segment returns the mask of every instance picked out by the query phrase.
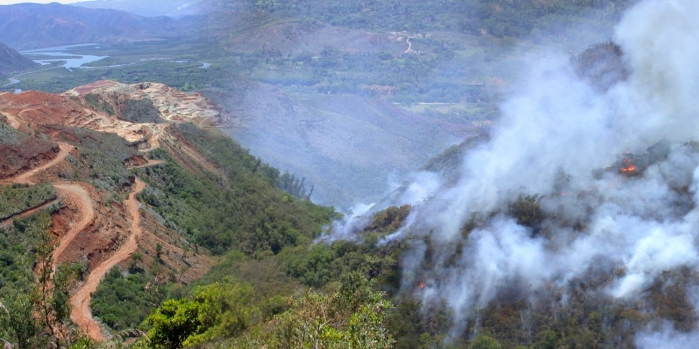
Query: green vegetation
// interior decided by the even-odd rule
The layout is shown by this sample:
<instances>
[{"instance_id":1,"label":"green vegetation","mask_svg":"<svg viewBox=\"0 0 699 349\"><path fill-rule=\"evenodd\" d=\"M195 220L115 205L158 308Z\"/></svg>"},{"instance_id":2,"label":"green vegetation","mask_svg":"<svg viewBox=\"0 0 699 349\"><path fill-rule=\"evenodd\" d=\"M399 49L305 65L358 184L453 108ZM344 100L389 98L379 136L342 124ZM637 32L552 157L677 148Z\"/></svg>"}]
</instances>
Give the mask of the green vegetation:
<instances>
[{"instance_id":1,"label":"green vegetation","mask_svg":"<svg viewBox=\"0 0 699 349\"><path fill-rule=\"evenodd\" d=\"M469 346L468 349L501 349L502 347L498 341L488 336L483 334L479 334L473 341Z\"/></svg>"},{"instance_id":2,"label":"green vegetation","mask_svg":"<svg viewBox=\"0 0 699 349\"><path fill-rule=\"evenodd\" d=\"M141 199L167 220L166 224L193 238L195 242L217 254L233 249L252 255L259 252L270 251L275 254L279 252L286 246L293 246L305 243L319 235L321 226L331 221L336 215L331 207L319 207L306 200L294 199L274 186L279 177L279 171L266 165L224 135L206 134L191 125L182 125L176 130L218 166L225 175L224 181L214 173L198 176L182 167L165 151L154 151L153 156L167 162L163 165L139 170L140 176L150 184L140 195Z\"/></svg>"},{"instance_id":3,"label":"green vegetation","mask_svg":"<svg viewBox=\"0 0 699 349\"><path fill-rule=\"evenodd\" d=\"M105 112L110 115L114 115L114 111L110 104L100 99L99 96L91 93L84 95L87 106L95 110L100 110Z\"/></svg>"},{"instance_id":4,"label":"green vegetation","mask_svg":"<svg viewBox=\"0 0 699 349\"><path fill-rule=\"evenodd\" d=\"M324 23L345 27L374 30L413 31L458 31L479 34L482 28L497 37L507 36L522 37L529 35L535 29L544 30L555 24L560 25L565 24L564 20L588 15L592 9L600 11L608 18L615 18L636 0L569 1L561 0L524 0L520 1L478 0L453 1L445 0L410 1L391 0L375 1L362 1L358 0L346 1L334 0L328 1L314 0L280 1L271 0L257 1L226 0L225 6L234 9L252 9L269 13L316 19Z\"/></svg>"},{"instance_id":5,"label":"green vegetation","mask_svg":"<svg viewBox=\"0 0 699 349\"><path fill-rule=\"evenodd\" d=\"M253 291L249 284L235 284L228 282L217 282L197 289L191 298L184 298L166 301L148 317L147 321L151 328L149 334L151 348L180 348L184 345L188 346L201 343L222 337L226 338L237 335L249 327L253 310L249 304Z\"/></svg>"},{"instance_id":6,"label":"green vegetation","mask_svg":"<svg viewBox=\"0 0 699 349\"><path fill-rule=\"evenodd\" d=\"M0 145L19 145L24 141L30 137L23 133L18 131L6 123L6 118L4 115L0 115Z\"/></svg>"},{"instance_id":7,"label":"green vegetation","mask_svg":"<svg viewBox=\"0 0 699 349\"><path fill-rule=\"evenodd\" d=\"M535 234L539 233L540 226L545 217L540 205L541 196L537 195L523 195L521 193L515 201L509 205L509 214L516 219L518 224L532 228Z\"/></svg>"},{"instance_id":8,"label":"green vegetation","mask_svg":"<svg viewBox=\"0 0 699 349\"><path fill-rule=\"evenodd\" d=\"M364 231L368 231L390 233L399 229L403 224L405 220L410 213L411 205L404 205L400 207L392 206L373 215L370 223L365 226Z\"/></svg>"},{"instance_id":9,"label":"green vegetation","mask_svg":"<svg viewBox=\"0 0 699 349\"><path fill-rule=\"evenodd\" d=\"M205 343L217 338L230 338L221 342L214 342L208 347L261 348L365 348L391 348L393 341L384 324L385 313L392 307L390 303L382 300L382 294L374 291L369 283L357 273L350 273L341 282L339 286L327 293L308 291L301 297L290 298L271 307L259 307L249 304L254 290L248 284L216 283L198 289L191 298L167 301L148 318L148 323L152 326L149 334L150 348L179 348L200 343Z\"/></svg>"},{"instance_id":10,"label":"green vegetation","mask_svg":"<svg viewBox=\"0 0 699 349\"><path fill-rule=\"evenodd\" d=\"M26 185L22 185L0 186L0 220L8 218L14 215L48 202L57 198L56 193L52 185L46 183L32 186Z\"/></svg>"},{"instance_id":11,"label":"green vegetation","mask_svg":"<svg viewBox=\"0 0 699 349\"><path fill-rule=\"evenodd\" d=\"M167 348L307 348L522 348L630 347L634 332L656 317L670 320L677 330L692 330L696 320L684 289L691 286L689 271L669 272L649 288L648 304L613 305L586 296L586 287L601 287L609 278L591 279L566 298L566 304L533 304L515 289L473 315L479 320L467 323L467 330L450 338L451 316L444 306L427 307L419 301L423 275L403 275L400 265L407 244L424 244L426 254L434 253L439 243L417 237L409 241L385 242L382 238L400 228L411 211L411 206L391 207L370 217L354 242L313 243L338 215L333 208L314 205L304 179L271 167L223 135L186 124L171 127L176 140L149 154L164 164L127 171L123 162L137 153L135 146L116 136L75 128L55 128L63 139L77 145L81 157L67 157L74 168L58 175L69 180L87 180L99 190L122 194L134 174L149 184L139 196L144 214L183 234L182 244L202 253L212 252L221 262L192 286L177 286L161 272L167 249L158 242L153 265L148 266L135 254L126 269L113 268L93 296L93 313L114 330L137 328L148 332L148 339L139 339L134 347ZM113 57L92 64L96 69L56 69L23 76L23 82L7 88L39 89L56 92L104 78L125 82L158 81L185 90L200 90L221 100L241 98L255 82L272 84L294 98L324 94L352 94L397 102L435 118L457 122L485 121L497 116L498 91L518 73L520 54L542 43L564 44L542 33L562 31L561 23L590 23L608 27L633 0L571 1L555 0L487 1L413 1L229 0L217 14L207 19L208 40L184 40L116 45L95 51ZM50 217L42 213L0 230L0 300L7 310L0 309L0 336L22 347L45 347L67 321L66 285L81 265L64 268L52 278L46 267L51 258L46 241ZM323 28L327 24L376 32L385 37L390 30L403 37L376 49L350 50L331 40L304 51L274 47L243 47L240 38L278 25L285 41ZM0 188L0 213L8 214L55 196L50 186ZM135 121L161 122L150 100L129 101L118 111L95 95L87 95L88 106ZM503 212L539 234L544 219L538 195L520 195ZM469 140L450 149L426 165L425 169L444 172L447 185L455 182L463 153L483 137ZM17 145L30 137L0 123L0 144ZM182 146L193 147L205 156L206 166L180 151ZM537 295L542 299L561 300L560 291L552 288ZM75 346L96 347L96 343L81 341ZM211 61L211 67L203 70L200 60ZM408 36L414 52L405 53ZM232 21L232 10L245 13ZM596 14L590 22L582 22L590 13ZM32 270L40 271L38 284ZM512 38L533 38L525 43ZM444 103L425 106L422 101Z\"/></svg>"},{"instance_id":12,"label":"green vegetation","mask_svg":"<svg viewBox=\"0 0 699 349\"><path fill-rule=\"evenodd\" d=\"M162 82L170 86L182 88L187 84L190 89L206 87L217 82L223 82L230 79L230 73L222 69L219 64L203 70L200 63L196 62L184 64L167 61L148 60L118 67L87 69L77 69L73 71L62 69L43 70L24 75L20 77L21 82L1 89L11 91L17 88L25 90L39 90L54 93L59 93L75 87L93 82L102 79L109 79L126 83L134 83L146 81Z\"/></svg>"},{"instance_id":13,"label":"green vegetation","mask_svg":"<svg viewBox=\"0 0 699 349\"><path fill-rule=\"evenodd\" d=\"M497 97L502 83L512 81L521 67L522 53L541 44L552 44L567 50L580 50L585 47L570 46L604 40L611 35L611 27L635 0L569 1L558 0L488 1L473 0L385 1L326 1L314 0L278 1L227 0L219 3L220 9L204 20L206 30L193 33L192 37L163 41L80 48L73 52L111 56L91 64L92 69L78 69L72 72L64 69L46 70L22 76L21 83L4 88L37 89L52 92L59 92L100 79L111 79L126 83L149 81L161 82L180 89L205 91L212 97L222 90L232 92L245 80L270 83L293 94L312 95L330 93L359 95L386 99L406 105L422 102L473 104L467 112L450 109L434 116L461 119L497 115L492 103ZM321 30L328 25L374 31L383 38L366 39L372 43L370 48L348 49L346 43ZM266 37L268 31L283 35L286 44L277 44L276 38L264 47L248 41L248 37ZM304 50L289 48L296 40L304 40ZM407 53L406 38L410 38L413 52ZM581 27L573 33L565 32L572 25ZM398 36L391 39L384 38L389 30ZM212 65L206 69L201 68L204 60ZM532 39L517 43L513 38Z\"/></svg>"},{"instance_id":14,"label":"green vegetation","mask_svg":"<svg viewBox=\"0 0 699 349\"><path fill-rule=\"evenodd\" d=\"M111 328L117 331L136 328L149 316L150 310L158 305L166 299L177 296L177 289L173 283L167 282L160 284L155 284L154 282L158 269L147 272L137 265L138 261L132 259L132 267L125 271L128 275L124 276L118 267L112 268L100 284L92 299L91 308L94 315Z\"/></svg>"},{"instance_id":15,"label":"green vegetation","mask_svg":"<svg viewBox=\"0 0 699 349\"><path fill-rule=\"evenodd\" d=\"M164 121L159 115L158 111L155 107L150 99L140 99L138 100L128 99L125 110L123 113L123 118L130 121L142 123L159 123Z\"/></svg>"},{"instance_id":16,"label":"green vegetation","mask_svg":"<svg viewBox=\"0 0 699 349\"><path fill-rule=\"evenodd\" d=\"M53 345L60 346L72 338L66 335L69 322L68 286L75 275L70 268L61 267L54 274L53 269L53 247L50 242L53 238L49 232L51 221L49 213L43 212L27 218L15 221L12 226L0 229L0 338L16 343L19 348L33 348Z\"/></svg>"},{"instance_id":17,"label":"green vegetation","mask_svg":"<svg viewBox=\"0 0 699 349\"><path fill-rule=\"evenodd\" d=\"M5 295L26 292L32 288L34 279L32 271L36 256L32 253L27 253L27 251L35 251L47 238L45 230L48 226L48 215L41 214L14 221L12 225L6 228L1 228L0 241L0 281L0 294Z\"/></svg>"},{"instance_id":18,"label":"green vegetation","mask_svg":"<svg viewBox=\"0 0 699 349\"><path fill-rule=\"evenodd\" d=\"M99 132L87 129L67 127L56 127L63 140L75 144L80 153L80 157L76 159L69 155L67 160L77 167L74 171L60 175L68 179L88 182L99 189L109 190L113 193L119 193L130 184L131 173L125 168L124 161L138 153L133 146L117 135Z\"/></svg>"}]
</instances>

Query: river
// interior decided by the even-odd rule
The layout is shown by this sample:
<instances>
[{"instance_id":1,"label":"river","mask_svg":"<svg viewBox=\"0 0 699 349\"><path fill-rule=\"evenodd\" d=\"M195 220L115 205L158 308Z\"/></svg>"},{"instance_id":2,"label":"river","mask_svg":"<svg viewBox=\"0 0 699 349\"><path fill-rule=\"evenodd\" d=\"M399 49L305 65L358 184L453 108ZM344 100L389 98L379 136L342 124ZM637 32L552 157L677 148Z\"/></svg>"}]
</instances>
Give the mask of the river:
<instances>
[{"instance_id":1,"label":"river","mask_svg":"<svg viewBox=\"0 0 699 349\"><path fill-rule=\"evenodd\" d=\"M51 58L41 59L35 59L34 61L42 65L47 65L53 62L66 62L61 66L71 71L76 68L79 68L88 63L94 62L109 57L107 56L82 55L66 52L76 48L90 46L99 46L99 44L93 43L91 44L83 44L60 46L45 48L22 51L20 53L24 55L39 56L46 56Z\"/></svg>"},{"instance_id":2,"label":"river","mask_svg":"<svg viewBox=\"0 0 699 349\"><path fill-rule=\"evenodd\" d=\"M35 56L45 56L51 58L41 59L35 59L34 61L42 65L48 65L54 62L66 62L59 66L50 68L51 69L63 67L71 71L76 68L89 68L82 66L88 63L95 62L110 56L79 55L67 52L68 51L75 48L90 46L95 46L99 48L98 44L93 43L91 44L81 44L60 46L22 51L20 53L24 55ZM6 87L21 82L18 78L19 76L35 72L37 71L29 71L6 79L10 82L0 87Z\"/></svg>"}]
</instances>

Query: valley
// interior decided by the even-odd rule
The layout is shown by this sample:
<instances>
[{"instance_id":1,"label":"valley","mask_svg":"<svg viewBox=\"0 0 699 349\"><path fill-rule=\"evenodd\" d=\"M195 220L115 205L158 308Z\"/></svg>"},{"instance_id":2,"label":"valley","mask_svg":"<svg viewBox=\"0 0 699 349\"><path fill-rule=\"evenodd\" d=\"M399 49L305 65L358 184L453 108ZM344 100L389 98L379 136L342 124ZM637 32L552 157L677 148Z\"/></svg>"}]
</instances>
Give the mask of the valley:
<instances>
[{"instance_id":1,"label":"valley","mask_svg":"<svg viewBox=\"0 0 699 349\"><path fill-rule=\"evenodd\" d=\"M13 348L408 348L529 349L552 348L692 348L698 337L697 169L699 165L696 69L699 6L687 1L635 0L575 1L372 1L306 0L284 1L213 0L144 4L128 0L103 0L71 6L26 4L0 7L12 20L0 26L0 41L9 44L0 92L0 338Z\"/></svg>"}]
</instances>

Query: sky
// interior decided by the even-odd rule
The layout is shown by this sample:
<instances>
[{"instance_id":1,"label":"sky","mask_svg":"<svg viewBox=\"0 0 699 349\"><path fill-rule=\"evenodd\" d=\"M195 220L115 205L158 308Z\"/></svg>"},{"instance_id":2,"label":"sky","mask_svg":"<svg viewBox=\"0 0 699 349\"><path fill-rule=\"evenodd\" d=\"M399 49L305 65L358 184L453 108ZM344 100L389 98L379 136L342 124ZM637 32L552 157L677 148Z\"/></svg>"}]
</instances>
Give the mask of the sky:
<instances>
[{"instance_id":1,"label":"sky","mask_svg":"<svg viewBox=\"0 0 699 349\"><path fill-rule=\"evenodd\" d=\"M87 0L0 0L0 5L7 5L21 3L25 3L29 2L34 3L44 3L44 4L53 2L57 2L65 4L73 3L78 2L85 1Z\"/></svg>"}]
</instances>

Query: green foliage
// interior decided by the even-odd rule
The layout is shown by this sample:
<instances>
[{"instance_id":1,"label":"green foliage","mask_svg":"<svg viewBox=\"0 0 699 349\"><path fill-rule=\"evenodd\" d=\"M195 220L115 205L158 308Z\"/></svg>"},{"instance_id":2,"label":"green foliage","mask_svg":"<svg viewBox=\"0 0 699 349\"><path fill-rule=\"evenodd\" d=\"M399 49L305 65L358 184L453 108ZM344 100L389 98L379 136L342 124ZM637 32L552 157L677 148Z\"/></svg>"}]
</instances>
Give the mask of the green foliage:
<instances>
[{"instance_id":1,"label":"green foliage","mask_svg":"<svg viewBox=\"0 0 699 349\"><path fill-rule=\"evenodd\" d=\"M263 251L280 252L285 246L296 246L319 235L323 224L327 224L336 215L332 207L320 207L306 200L284 200L285 193L274 187L279 175L279 171L261 162L224 135L213 135L203 132L191 125L182 125L179 129L185 138L219 167L227 175L225 180L212 173L198 176L182 167L166 151L156 151L152 155L166 161L163 165L138 170L150 185L140 195L141 199L167 220L167 224L194 238L198 244L218 254L234 248L249 255Z\"/></svg>"},{"instance_id":2,"label":"green foliage","mask_svg":"<svg viewBox=\"0 0 699 349\"><path fill-rule=\"evenodd\" d=\"M559 26L564 25L566 19L571 20L588 16L596 11L608 19L618 19L623 11L631 5L637 2L637 0L572 1L556 0L538 1L534 0L512 1L503 2L495 0L487 0L476 3L469 15L461 24L462 29L475 33L482 28L492 35L499 37L507 36L524 37L530 34L535 29L542 31L554 30Z\"/></svg>"},{"instance_id":3,"label":"green foliage","mask_svg":"<svg viewBox=\"0 0 699 349\"><path fill-rule=\"evenodd\" d=\"M154 281L156 275L148 275L141 271L124 276L117 266L110 270L94 293L90 305L93 315L97 317L104 323L114 330L122 330L136 328L148 317L152 308L156 306L173 294L173 285L168 284L162 285L156 285Z\"/></svg>"},{"instance_id":4,"label":"green foliage","mask_svg":"<svg viewBox=\"0 0 699 349\"><path fill-rule=\"evenodd\" d=\"M11 226L4 228L0 228L0 299L5 295L11 295L17 293L28 293L33 288L34 282L34 275L32 271L36 261L34 253L37 249L47 238L45 230L50 223L50 218L47 212L43 212L23 219L15 220Z\"/></svg>"},{"instance_id":5,"label":"green foliage","mask_svg":"<svg viewBox=\"0 0 699 349\"><path fill-rule=\"evenodd\" d=\"M294 301L289 310L275 317L272 321L262 324L225 344L230 347L241 348L265 347L270 348L386 348L392 348L394 341L384 325L385 315L392 306L389 302L382 300L382 294L373 290L370 284L360 274L353 273L344 278L339 288L329 293L307 291L303 297Z\"/></svg>"},{"instance_id":6,"label":"green foliage","mask_svg":"<svg viewBox=\"0 0 699 349\"><path fill-rule=\"evenodd\" d=\"M252 288L246 284L235 284L225 281L202 287L197 289L192 297L166 301L148 317L147 321L150 326L149 336L151 348L178 348L204 342L213 338L234 336L242 332L250 325L250 314L253 309L249 307L249 300L252 294Z\"/></svg>"},{"instance_id":7,"label":"green foliage","mask_svg":"<svg viewBox=\"0 0 699 349\"><path fill-rule=\"evenodd\" d=\"M35 186L23 185L0 186L0 220L8 218L14 215L48 202L57 198L56 193L52 185L46 183L34 185Z\"/></svg>"},{"instance_id":8,"label":"green foliage","mask_svg":"<svg viewBox=\"0 0 699 349\"><path fill-rule=\"evenodd\" d=\"M70 310L67 288L72 276L66 269L60 268L53 273L53 252L52 237L49 232L51 220L47 211L20 220L16 220L12 226L0 230L0 337L15 344L20 348L48 347L47 341L55 341L54 345L60 345L67 323Z\"/></svg>"},{"instance_id":9,"label":"green foliage","mask_svg":"<svg viewBox=\"0 0 699 349\"><path fill-rule=\"evenodd\" d=\"M114 115L115 114L113 109L109 103L103 100L96 94L89 93L84 96L86 103L91 109L104 111L110 115Z\"/></svg>"},{"instance_id":10,"label":"green foliage","mask_svg":"<svg viewBox=\"0 0 699 349\"><path fill-rule=\"evenodd\" d=\"M0 145L19 145L24 141L29 138L29 136L15 129L6 123L6 119L3 115L0 124Z\"/></svg>"},{"instance_id":11,"label":"green foliage","mask_svg":"<svg viewBox=\"0 0 699 349\"><path fill-rule=\"evenodd\" d=\"M160 123L165 121L160 116L158 111L155 107L150 99L145 98L143 99L129 99L126 104L125 110L123 112L123 118L130 121L141 123Z\"/></svg>"},{"instance_id":12,"label":"green foliage","mask_svg":"<svg viewBox=\"0 0 699 349\"><path fill-rule=\"evenodd\" d=\"M39 334L40 328L34 316L34 304L31 298L28 294L20 293L3 297L4 305L0 306L0 324L4 330L3 336L15 342L20 349L32 347L33 339Z\"/></svg>"},{"instance_id":13,"label":"green foliage","mask_svg":"<svg viewBox=\"0 0 699 349\"><path fill-rule=\"evenodd\" d=\"M557 348L558 339L558 335L555 331L549 330L545 330L536 334L535 339L535 343L533 347L535 349L553 349Z\"/></svg>"},{"instance_id":14,"label":"green foliage","mask_svg":"<svg viewBox=\"0 0 699 349\"><path fill-rule=\"evenodd\" d=\"M394 232L401 227L408 216L410 212L411 206L409 205L404 205L400 207L392 206L375 214L371 218L371 222L365 227L364 231L388 233Z\"/></svg>"},{"instance_id":15,"label":"green foliage","mask_svg":"<svg viewBox=\"0 0 699 349\"><path fill-rule=\"evenodd\" d=\"M137 83L147 81L160 82L175 87L186 85L204 87L212 84L221 83L231 78L231 74L217 65L206 69L201 69L201 63L196 61L186 64L182 64L165 60L151 60L141 61L137 59L129 64L118 67L87 69L76 69L70 73L57 70L28 75L25 75L20 83L6 87L0 89L11 91L16 88L20 88L24 90L39 90L53 93L57 93L102 79L106 79L118 81L125 83ZM154 50L161 49L160 45L166 45L177 46L180 42L167 41L169 42L145 43L147 47L140 54L152 55ZM116 52L110 54L120 56L132 50L142 48L142 45L125 44L127 45L114 45ZM210 46L203 48L199 47L195 48L197 57L208 51L217 49ZM97 103L98 110L109 112L108 107L102 102ZM203 41L208 45L208 41Z\"/></svg>"},{"instance_id":16,"label":"green foliage","mask_svg":"<svg viewBox=\"0 0 699 349\"><path fill-rule=\"evenodd\" d=\"M559 18L584 17L594 10L602 11L604 16L614 18L637 0L568 1L562 0L524 0L518 1L482 0L466 0L462 1L434 0L411 2L397 0L365 1L356 0L346 1L334 0L330 1L312 0L282 1L269 0L263 1L253 1L227 0L224 6L237 10L255 10L282 16L311 18L333 25L361 29L403 31L463 31L480 35L481 28L496 36L527 36L534 28L543 28L551 22Z\"/></svg>"},{"instance_id":17,"label":"green foliage","mask_svg":"<svg viewBox=\"0 0 699 349\"><path fill-rule=\"evenodd\" d=\"M76 159L69 155L68 160L75 165L77 171L62 175L74 180L89 182L98 189L108 190L114 193L120 192L124 188L130 185L129 179L131 175L124 165L125 161L139 152L122 138L114 134L104 133L82 128L62 127L55 127L60 131L59 135L65 137L64 140L76 145L80 153L80 157Z\"/></svg>"},{"instance_id":18,"label":"green foliage","mask_svg":"<svg viewBox=\"0 0 699 349\"><path fill-rule=\"evenodd\" d=\"M535 234L537 234L545 217L544 213L540 206L541 197L537 194L533 195L522 195L520 194L515 202L511 203L509 206L509 214L516 219L518 224L527 226L533 229Z\"/></svg>"},{"instance_id":19,"label":"green foliage","mask_svg":"<svg viewBox=\"0 0 699 349\"><path fill-rule=\"evenodd\" d=\"M149 335L151 348L175 349L182 348L184 341L191 335L195 333L200 325L198 322L198 307L196 303L185 299L177 300L172 299L166 301L149 316L147 320L151 328Z\"/></svg>"},{"instance_id":20,"label":"green foliage","mask_svg":"<svg viewBox=\"0 0 699 349\"><path fill-rule=\"evenodd\" d=\"M305 178L299 179L293 175L286 172L277 178L276 183L277 187L289 193L298 198L301 198L306 200L310 200L310 196L312 195L313 189L312 187L308 192L304 186Z\"/></svg>"},{"instance_id":21,"label":"green foliage","mask_svg":"<svg viewBox=\"0 0 699 349\"><path fill-rule=\"evenodd\" d=\"M493 338L488 336L484 334L478 334L468 347L470 349L501 349L502 347L498 341Z\"/></svg>"},{"instance_id":22,"label":"green foliage","mask_svg":"<svg viewBox=\"0 0 699 349\"><path fill-rule=\"evenodd\" d=\"M287 274L293 278L310 287L320 288L333 281L339 280L341 276L354 271L369 279L378 278L381 285L389 290L396 290L400 277L399 272L400 246L387 244L379 246L377 236L368 236L361 244L345 241L338 241L328 246L319 244L308 247L303 246L285 249L280 255L287 265Z\"/></svg>"}]
</instances>

